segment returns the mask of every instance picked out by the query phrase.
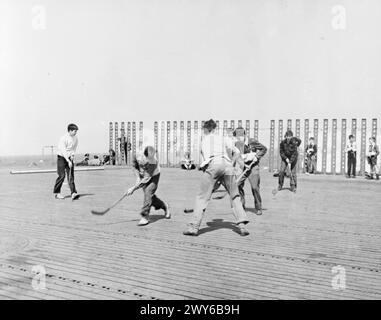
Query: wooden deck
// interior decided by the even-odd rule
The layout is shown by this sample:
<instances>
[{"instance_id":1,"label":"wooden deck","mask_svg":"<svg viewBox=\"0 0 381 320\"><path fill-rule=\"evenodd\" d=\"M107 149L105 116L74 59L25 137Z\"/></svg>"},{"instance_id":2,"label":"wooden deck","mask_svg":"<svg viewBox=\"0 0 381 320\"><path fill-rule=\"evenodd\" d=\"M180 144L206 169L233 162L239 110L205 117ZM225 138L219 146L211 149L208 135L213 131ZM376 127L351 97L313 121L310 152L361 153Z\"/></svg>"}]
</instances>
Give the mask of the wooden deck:
<instances>
[{"instance_id":1,"label":"wooden deck","mask_svg":"<svg viewBox=\"0 0 381 320\"><path fill-rule=\"evenodd\" d=\"M111 170L76 173L76 182L81 198L73 203L70 198L58 201L51 194L56 174L10 175L8 171L0 171L0 299L381 299L381 216L379 202L381 183L376 181L366 181L361 178L348 180L340 176L299 176L299 189L297 195L285 190L273 196L271 192L278 182L268 172L262 172L262 192L265 211L261 217L250 212L249 237L241 237L235 231L227 198L211 201L199 237L188 237L181 235L190 216L182 212L185 207L192 207L200 172L185 172L178 169L163 169L158 195L170 203L173 216L172 220L164 220L161 212L152 212L153 223L145 227L137 227L142 196L141 190L104 216L92 216L89 210L93 208L102 208L113 202L134 180L129 169ZM32 286L32 268L38 264L46 269L46 289L36 291ZM332 268L339 265L346 270L346 288L338 291L332 287ZM247 205L253 208L253 199L248 189ZM62 189L68 195L67 186Z\"/></svg>"}]
</instances>

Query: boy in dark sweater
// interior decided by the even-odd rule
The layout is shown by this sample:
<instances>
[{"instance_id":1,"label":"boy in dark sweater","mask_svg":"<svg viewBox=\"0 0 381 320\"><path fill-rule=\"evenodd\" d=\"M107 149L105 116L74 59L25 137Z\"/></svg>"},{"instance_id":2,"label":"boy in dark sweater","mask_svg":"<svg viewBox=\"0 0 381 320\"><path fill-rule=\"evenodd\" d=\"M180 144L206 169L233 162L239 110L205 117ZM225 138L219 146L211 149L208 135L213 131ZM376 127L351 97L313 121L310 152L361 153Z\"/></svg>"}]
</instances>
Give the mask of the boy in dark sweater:
<instances>
[{"instance_id":1,"label":"boy in dark sweater","mask_svg":"<svg viewBox=\"0 0 381 320\"><path fill-rule=\"evenodd\" d=\"M255 208L255 212L258 216L262 214L262 199L260 193L260 177L259 162L262 157L266 154L267 148L256 140L252 138L249 139L248 144L245 144L245 139L246 133L244 129L239 127L233 132L233 136L237 139L235 145L241 153L242 161L238 163L240 171L244 173L237 182L241 199L242 204L245 209L245 198L244 185L247 178L250 183L254 200ZM241 135L238 133L242 131L244 133Z\"/></svg>"},{"instance_id":2,"label":"boy in dark sweater","mask_svg":"<svg viewBox=\"0 0 381 320\"><path fill-rule=\"evenodd\" d=\"M285 135L285 139L281 141L280 146L281 166L279 174L279 183L278 190L282 190L284 182L284 176L288 167L291 173L290 176L290 189L292 192L296 192L297 184L297 179L296 170L298 158L298 148L302 141L298 138L293 136L293 132L290 130L288 130Z\"/></svg>"}]
</instances>

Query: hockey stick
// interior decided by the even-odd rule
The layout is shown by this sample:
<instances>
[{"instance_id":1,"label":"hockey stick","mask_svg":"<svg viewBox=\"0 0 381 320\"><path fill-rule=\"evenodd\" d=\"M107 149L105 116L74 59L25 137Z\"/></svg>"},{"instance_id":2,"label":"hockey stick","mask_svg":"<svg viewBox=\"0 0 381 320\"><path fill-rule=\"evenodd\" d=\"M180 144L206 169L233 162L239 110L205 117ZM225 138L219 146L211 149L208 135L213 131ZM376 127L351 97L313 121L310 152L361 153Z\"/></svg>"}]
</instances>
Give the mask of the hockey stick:
<instances>
[{"instance_id":1,"label":"hockey stick","mask_svg":"<svg viewBox=\"0 0 381 320\"><path fill-rule=\"evenodd\" d=\"M110 206L107 208L103 210L91 210L91 213L97 215L102 215L106 214L109 210L113 208L125 198L128 194L126 191L122 196L121 198L120 198L116 201Z\"/></svg>"}]
</instances>

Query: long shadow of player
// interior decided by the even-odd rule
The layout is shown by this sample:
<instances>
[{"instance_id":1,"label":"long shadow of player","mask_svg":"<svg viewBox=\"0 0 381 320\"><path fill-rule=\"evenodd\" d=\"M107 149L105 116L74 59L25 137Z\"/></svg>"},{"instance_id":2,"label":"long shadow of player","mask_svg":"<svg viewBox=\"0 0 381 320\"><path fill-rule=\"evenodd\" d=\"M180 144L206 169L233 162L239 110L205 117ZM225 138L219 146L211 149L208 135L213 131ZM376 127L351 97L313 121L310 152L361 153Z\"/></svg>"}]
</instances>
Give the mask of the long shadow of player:
<instances>
[{"instance_id":1,"label":"long shadow of player","mask_svg":"<svg viewBox=\"0 0 381 320\"><path fill-rule=\"evenodd\" d=\"M239 228L235 224L231 222L225 221L222 219L213 219L213 221L209 222L206 223L208 227L203 228L199 230L199 235L201 235L201 234L213 231L220 229L230 229L235 232L239 234L240 234L240 232Z\"/></svg>"}]
</instances>

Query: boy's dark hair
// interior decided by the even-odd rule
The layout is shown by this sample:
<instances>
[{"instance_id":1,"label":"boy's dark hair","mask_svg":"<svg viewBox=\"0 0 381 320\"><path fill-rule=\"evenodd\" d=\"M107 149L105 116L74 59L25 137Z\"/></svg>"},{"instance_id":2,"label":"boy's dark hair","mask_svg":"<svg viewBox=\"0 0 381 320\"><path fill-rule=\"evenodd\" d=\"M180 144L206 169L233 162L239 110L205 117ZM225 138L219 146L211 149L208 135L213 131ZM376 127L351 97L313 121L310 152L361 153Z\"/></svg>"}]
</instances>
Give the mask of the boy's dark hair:
<instances>
[{"instance_id":1,"label":"boy's dark hair","mask_svg":"<svg viewBox=\"0 0 381 320\"><path fill-rule=\"evenodd\" d=\"M376 141L376 137L370 137L370 139L374 141L375 143Z\"/></svg>"},{"instance_id":2,"label":"boy's dark hair","mask_svg":"<svg viewBox=\"0 0 381 320\"><path fill-rule=\"evenodd\" d=\"M287 130L285 134L285 137L293 137L293 132L291 130Z\"/></svg>"},{"instance_id":3,"label":"boy's dark hair","mask_svg":"<svg viewBox=\"0 0 381 320\"><path fill-rule=\"evenodd\" d=\"M145 157L152 157L154 156L156 152L155 148L151 146L147 146L147 148L146 146L143 153Z\"/></svg>"},{"instance_id":4,"label":"boy's dark hair","mask_svg":"<svg viewBox=\"0 0 381 320\"><path fill-rule=\"evenodd\" d=\"M241 127L237 127L233 132L233 136L236 137L237 135L237 131L242 131L243 129L243 135L247 134L246 133L246 132L244 128L240 126Z\"/></svg>"},{"instance_id":5,"label":"boy's dark hair","mask_svg":"<svg viewBox=\"0 0 381 320\"><path fill-rule=\"evenodd\" d=\"M78 126L72 123L68 125L67 129L68 133L69 131L78 130Z\"/></svg>"},{"instance_id":6,"label":"boy's dark hair","mask_svg":"<svg viewBox=\"0 0 381 320\"><path fill-rule=\"evenodd\" d=\"M354 138L354 135L350 134L352 135L349 135L349 139Z\"/></svg>"},{"instance_id":7,"label":"boy's dark hair","mask_svg":"<svg viewBox=\"0 0 381 320\"><path fill-rule=\"evenodd\" d=\"M315 140L314 137L310 137L309 140Z\"/></svg>"},{"instance_id":8,"label":"boy's dark hair","mask_svg":"<svg viewBox=\"0 0 381 320\"><path fill-rule=\"evenodd\" d=\"M212 119L211 119L207 121L205 121L203 128L203 129L207 129L210 132L216 128L217 126L216 122Z\"/></svg>"}]
</instances>

